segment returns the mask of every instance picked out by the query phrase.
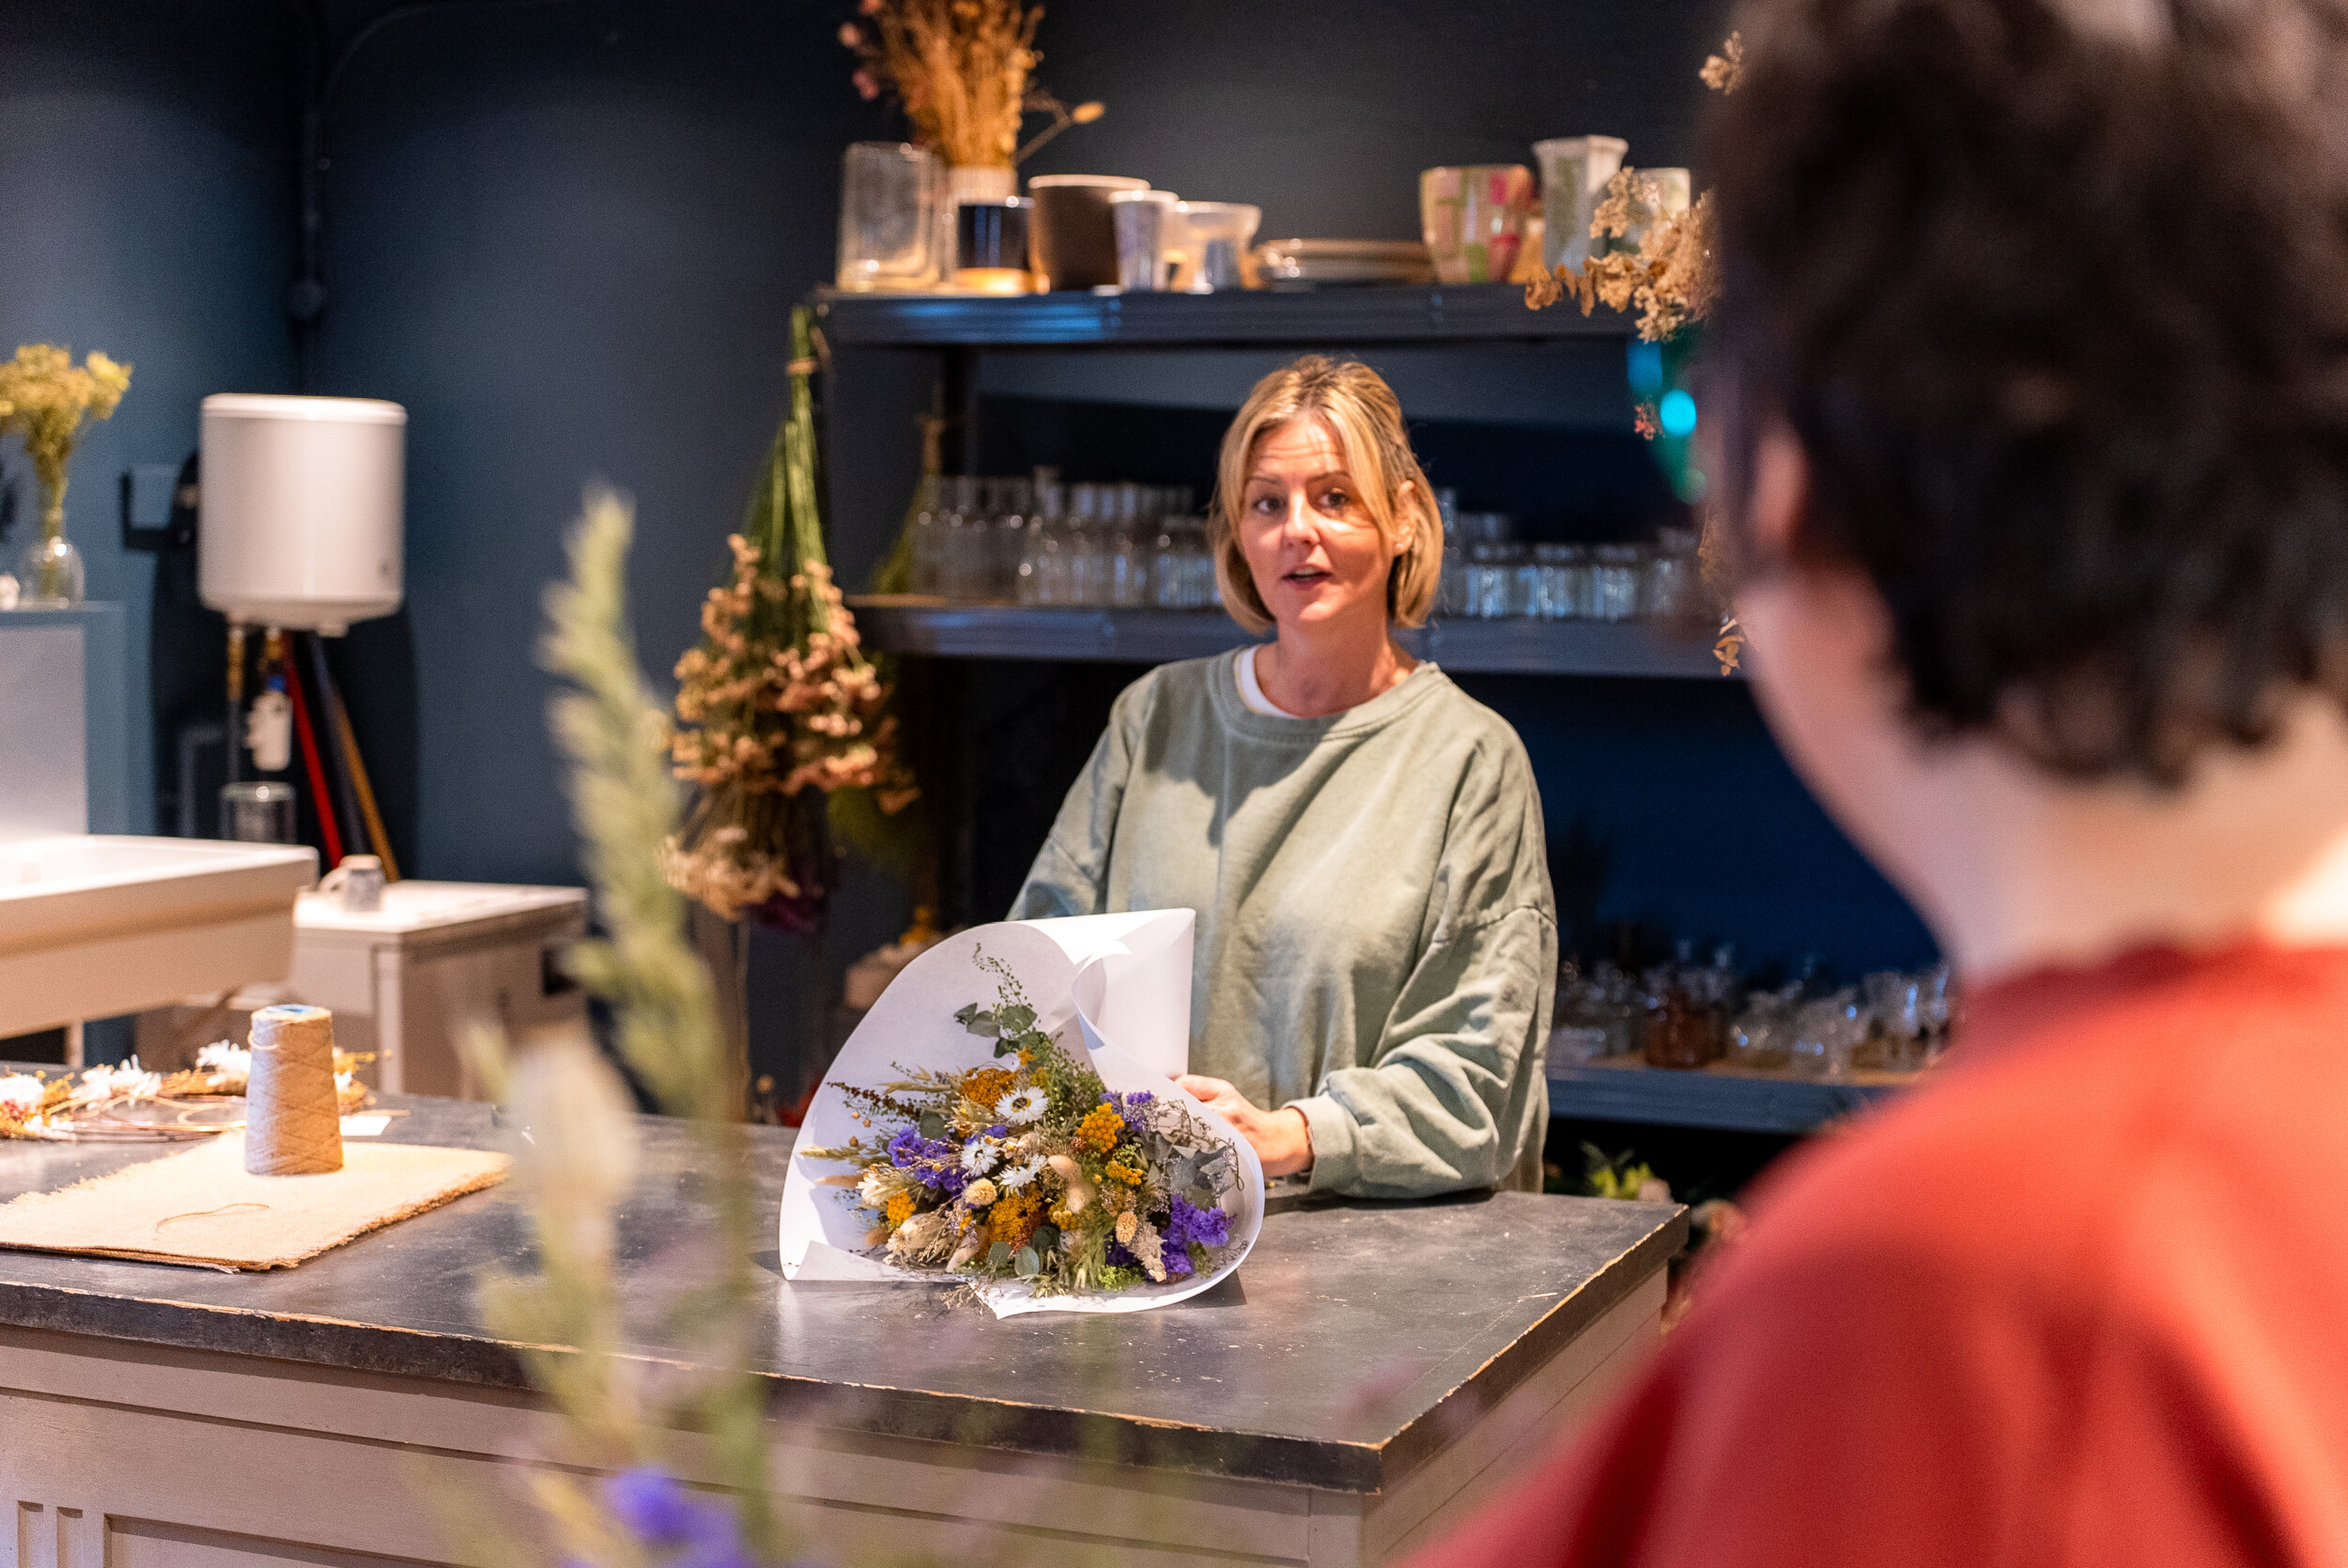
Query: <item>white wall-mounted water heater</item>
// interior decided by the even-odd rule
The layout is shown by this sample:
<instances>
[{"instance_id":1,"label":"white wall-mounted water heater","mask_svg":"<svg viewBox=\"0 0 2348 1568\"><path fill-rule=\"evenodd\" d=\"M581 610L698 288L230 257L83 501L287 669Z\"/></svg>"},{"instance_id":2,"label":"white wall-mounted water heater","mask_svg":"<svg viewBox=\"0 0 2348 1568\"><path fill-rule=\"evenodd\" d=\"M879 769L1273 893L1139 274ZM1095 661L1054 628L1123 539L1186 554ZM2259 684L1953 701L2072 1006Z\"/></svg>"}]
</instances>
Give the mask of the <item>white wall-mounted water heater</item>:
<instances>
[{"instance_id":1,"label":"white wall-mounted water heater","mask_svg":"<svg viewBox=\"0 0 2348 1568\"><path fill-rule=\"evenodd\" d=\"M402 602L405 409L396 403L368 399L216 393L202 400L198 543L200 595L204 604L241 623L340 636L353 622L389 614Z\"/></svg>"}]
</instances>

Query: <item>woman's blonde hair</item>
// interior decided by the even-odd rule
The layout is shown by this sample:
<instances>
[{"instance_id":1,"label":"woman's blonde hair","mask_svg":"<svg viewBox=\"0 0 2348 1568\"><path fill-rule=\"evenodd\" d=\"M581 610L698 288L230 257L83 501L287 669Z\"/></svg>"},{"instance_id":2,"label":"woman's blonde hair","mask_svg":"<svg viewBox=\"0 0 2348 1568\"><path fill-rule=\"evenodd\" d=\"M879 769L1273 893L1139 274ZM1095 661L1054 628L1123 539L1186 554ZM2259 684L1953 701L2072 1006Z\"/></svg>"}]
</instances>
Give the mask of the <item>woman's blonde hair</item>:
<instances>
[{"instance_id":1,"label":"woman's blonde hair","mask_svg":"<svg viewBox=\"0 0 2348 1568\"><path fill-rule=\"evenodd\" d=\"M1210 512L1210 542L1226 608L1250 633L1268 629L1274 621L1257 589L1239 543L1238 523L1254 451L1264 434L1301 416L1323 419L1334 434L1366 506L1389 546L1402 543L1387 578L1387 619L1407 627L1423 623L1433 603L1442 562L1443 529L1429 483L1411 448L1398 400L1383 377L1365 364L1313 354L1265 376L1254 388L1222 440L1214 501Z\"/></svg>"}]
</instances>

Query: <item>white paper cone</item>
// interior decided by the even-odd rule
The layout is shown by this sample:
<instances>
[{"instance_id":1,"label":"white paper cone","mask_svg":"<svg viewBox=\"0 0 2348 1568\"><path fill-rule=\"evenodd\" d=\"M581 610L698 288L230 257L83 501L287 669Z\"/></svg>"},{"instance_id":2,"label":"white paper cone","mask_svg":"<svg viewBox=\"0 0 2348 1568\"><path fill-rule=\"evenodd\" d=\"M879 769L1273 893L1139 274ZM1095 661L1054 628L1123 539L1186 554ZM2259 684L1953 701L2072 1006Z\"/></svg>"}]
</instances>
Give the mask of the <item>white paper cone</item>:
<instances>
[{"instance_id":1,"label":"white paper cone","mask_svg":"<svg viewBox=\"0 0 2348 1568\"><path fill-rule=\"evenodd\" d=\"M1089 1049L1092 1067L1110 1091L1179 1098L1236 1150L1241 1175L1239 1210L1231 1216L1231 1243L1220 1266L1180 1280L1140 1285L1119 1294L1035 1298L1023 1281L973 1283L998 1317L1029 1311L1128 1312L1166 1305L1210 1289L1243 1262L1260 1228L1265 1197L1261 1167L1251 1146L1225 1121L1170 1082L1186 1068L1194 914L1176 910L989 925L954 935L921 954L888 986L842 1050L812 1102L799 1135L799 1147L837 1147L869 1130L854 1118L841 1085L872 1086L901 1077L900 1068L952 1072L993 1064L991 1043L956 1022L953 1014L967 1004L996 1005L996 978L974 961L979 953L1010 966L1038 1013L1038 1025L1067 1047ZM943 1270L906 1270L864 1254L870 1218L854 1207L848 1189L815 1184L851 1167L794 1155L782 1201L779 1238L783 1273L793 1284L844 1280L927 1284L962 1283Z\"/></svg>"}]
</instances>

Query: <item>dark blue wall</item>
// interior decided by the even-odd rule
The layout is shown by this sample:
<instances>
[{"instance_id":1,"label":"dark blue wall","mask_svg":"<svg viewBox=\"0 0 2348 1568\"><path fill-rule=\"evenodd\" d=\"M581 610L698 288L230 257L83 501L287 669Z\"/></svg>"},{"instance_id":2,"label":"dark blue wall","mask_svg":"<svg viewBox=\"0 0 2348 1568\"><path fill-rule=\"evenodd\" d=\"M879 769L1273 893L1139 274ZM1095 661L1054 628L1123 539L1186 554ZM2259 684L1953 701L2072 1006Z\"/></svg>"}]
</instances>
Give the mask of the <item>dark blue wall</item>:
<instances>
[{"instance_id":1,"label":"dark blue wall","mask_svg":"<svg viewBox=\"0 0 2348 1568\"><path fill-rule=\"evenodd\" d=\"M0 16L0 202L8 241L0 268L0 355L25 342L67 342L78 356L95 347L135 364L132 387L112 421L91 427L73 463L67 530L87 559L89 597L130 606L131 831L154 832L154 743L142 716L148 708L148 610L156 558L122 550L116 480L130 464L178 464L196 446L199 399L213 391L291 391L294 361L281 298L293 265L291 11L240 0L115 0L103 6L8 4ZM14 526L0 547L7 568L38 528L38 490L13 439L1 455L15 491Z\"/></svg>"},{"instance_id":2,"label":"dark blue wall","mask_svg":"<svg viewBox=\"0 0 2348 1568\"><path fill-rule=\"evenodd\" d=\"M641 533L632 583L644 657L657 677L685 645L782 402L788 307L830 271L842 146L894 131L886 109L856 99L833 31L853 7L796 0L595 0L568 5L449 7L394 23L354 57L332 111L326 203L329 297L309 391L395 398L409 407L409 608L357 629L336 654L397 845L411 874L460 879L576 882L579 871L543 721L548 683L532 663L539 598L586 477L603 475L637 496ZM209 390L290 388L294 376L280 296L291 269L294 12L269 0L65 6L0 5L0 187L18 249L0 275L0 335L69 337L138 361L131 399L86 450L74 531L91 555L93 593L141 602L147 565L114 549L111 477L125 462L175 462L193 441L195 399ZM1693 73L1721 29L1721 0L1479 0L1440 7L1346 0L1160 5L1063 0L1043 24L1044 81L1068 100L1104 99L1110 115L1049 146L1028 169L1137 173L1191 196L1260 203L1267 234L1412 235L1417 170L1433 162L1527 159L1537 137L1604 130L1630 139L1634 161L1686 162L1704 93ZM1799 793L1743 699L1609 684L1576 693L1499 682L1489 695L1524 726L1548 779L1553 822L1612 846L1602 911L1708 935L1783 931L1774 951L1853 945L1867 963L1922 953L1922 930ZM868 561L904 502L926 372L916 356L875 355L842 375L831 412L858 435L833 475L844 559ZM846 901L824 954L762 944L759 990L768 1041L806 1032L842 961L892 931L903 911L888 889L865 886ZM330 5L331 32L344 38L387 8L378 0ZM1605 391L1576 393L1570 424L1604 407Z\"/></svg>"}]
</instances>

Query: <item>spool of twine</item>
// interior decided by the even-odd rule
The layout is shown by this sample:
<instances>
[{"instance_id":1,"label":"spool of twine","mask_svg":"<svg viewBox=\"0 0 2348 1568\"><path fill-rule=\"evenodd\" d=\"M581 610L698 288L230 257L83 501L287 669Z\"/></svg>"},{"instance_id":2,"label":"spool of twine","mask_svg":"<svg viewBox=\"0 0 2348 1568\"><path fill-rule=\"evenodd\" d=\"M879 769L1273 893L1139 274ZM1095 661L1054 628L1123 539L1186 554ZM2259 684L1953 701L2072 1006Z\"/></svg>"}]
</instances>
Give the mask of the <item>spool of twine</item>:
<instances>
[{"instance_id":1,"label":"spool of twine","mask_svg":"<svg viewBox=\"0 0 2348 1568\"><path fill-rule=\"evenodd\" d=\"M250 1040L252 1054L247 1098L244 1163L249 1174L267 1176L331 1173L342 1168L343 1157L333 1065L332 1014L325 1008L297 1005L272 1005L253 1014Z\"/></svg>"}]
</instances>

